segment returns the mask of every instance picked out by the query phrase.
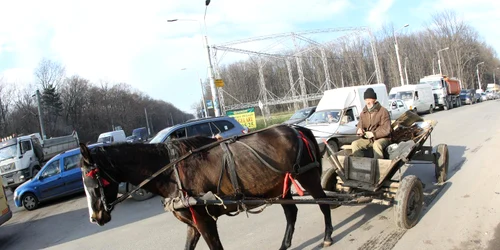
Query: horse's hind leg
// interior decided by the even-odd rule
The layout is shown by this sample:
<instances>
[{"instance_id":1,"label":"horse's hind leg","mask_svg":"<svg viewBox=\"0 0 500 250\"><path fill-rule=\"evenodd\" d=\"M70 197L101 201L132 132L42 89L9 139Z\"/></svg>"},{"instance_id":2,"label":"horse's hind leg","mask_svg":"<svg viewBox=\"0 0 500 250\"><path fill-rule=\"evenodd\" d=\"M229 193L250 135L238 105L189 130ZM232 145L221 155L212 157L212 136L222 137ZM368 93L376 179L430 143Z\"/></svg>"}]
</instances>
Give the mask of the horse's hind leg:
<instances>
[{"instance_id":1,"label":"horse's hind leg","mask_svg":"<svg viewBox=\"0 0 500 250\"><path fill-rule=\"evenodd\" d=\"M296 222L298 210L296 205L294 204L290 204L288 205L282 205L285 215L287 223L285 233L280 250L284 250L290 248L291 244ZM286 194L285 198L288 199L292 199L292 196L290 191Z\"/></svg>"},{"instance_id":2,"label":"horse's hind leg","mask_svg":"<svg viewBox=\"0 0 500 250\"><path fill-rule=\"evenodd\" d=\"M297 174L297 179L301 185L306 190L310 193L313 198L318 199L327 197L321 185L321 177L319 169L314 169L298 175ZM327 247L333 244L333 240L331 236L333 232L333 228L332 224L331 215L330 205L324 204L323 205L319 205L322 212L324 216L325 226L325 232L324 237L323 246Z\"/></svg>"}]
</instances>

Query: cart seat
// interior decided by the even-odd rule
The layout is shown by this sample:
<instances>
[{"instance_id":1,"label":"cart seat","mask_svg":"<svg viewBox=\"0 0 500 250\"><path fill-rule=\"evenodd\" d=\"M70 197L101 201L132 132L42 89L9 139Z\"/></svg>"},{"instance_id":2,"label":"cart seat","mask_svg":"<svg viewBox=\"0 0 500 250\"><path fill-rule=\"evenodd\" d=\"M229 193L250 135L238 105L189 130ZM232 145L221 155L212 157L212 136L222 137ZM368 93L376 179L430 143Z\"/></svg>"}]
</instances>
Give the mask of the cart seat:
<instances>
[{"instance_id":1,"label":"cart seat","mask_svg":"<svg viewBox=\"0 0 500 250\"><path fill-rule=\"evenodd\" d=\"M341 146L342 151L343 150L347 150L351 152L352 152L352 145L350 144L346 145ZM365 150L364 154L365 156L366 157L373 158L373 152L370 150ZM384 158L382 159L389 159L390 156L388 151L388 147L387 146L384 150Z\"/></svg>"}]
</instances>

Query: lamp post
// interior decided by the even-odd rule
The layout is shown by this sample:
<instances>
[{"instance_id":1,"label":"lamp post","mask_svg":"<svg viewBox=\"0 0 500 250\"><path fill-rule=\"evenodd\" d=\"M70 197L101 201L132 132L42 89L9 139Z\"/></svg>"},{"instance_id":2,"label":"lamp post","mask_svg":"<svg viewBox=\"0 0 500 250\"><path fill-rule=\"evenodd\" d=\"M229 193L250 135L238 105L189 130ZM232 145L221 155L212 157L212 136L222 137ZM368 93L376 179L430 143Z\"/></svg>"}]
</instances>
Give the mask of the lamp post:
<instances>
[{"instance_id":1,"label":"lamp post","mask_svg":"<svg viewBox=\"0 0 500 250\"><path fill-rule=\"evenodd\" d=\"M399 71L400 76L401 80L401 85L404 85L403 73L402 72L400 59L399 54L399 49L397 40L396 33L400 31L400 30L409 26L409 24L405 24L404 26L399 29L399 30L394 32L393 34L395 41L395 47L397 59Z\"/></svg>"},{"instance_id":2,"label":"lamp post","mask_svg":"<svg viewBox=\"0 0 500 250\"><path fill-rule=\"evenodd\" d=\"M40 95L40 91L38 90L36 90L36 93L31 97L36 97L38 109L38 113L40 126L41 134L42 139L46 139L46 136L44 127L43 122L43 118L41 106L41 102L40 99L41 99Z\"/></svg>"},{"instance_id":3,"label":"lamp post","mask_svg":"<svg viewBox=\"0 0 500 250\"><path fill-rule=\"evenodd\" d=\"M203 33L205 45L203 46L207 48L206 49L208 58L209 69L208 74L209 72L210 85L212 94L212 98L215 114L216 117L220 117L221 113L219 101L217 89L215 85L215 81L213 67L211 59L210 50L210 48L208 42L206 28L206 20L205 22L207 8L210 2L210 0L206 0L205 2L206 8L205 7L204 24L205 28ZM169 21L167 22L186 21L194 21L198 22L200 26L200 31L202 26L200 21L199 20L191 19L171 19L166 21Z\"/></svg>"},{"instance_id":4,"label":"lamp post","mask_svg":"<svg viewBox=\"0 0 500 250\"><path fill-rule=\"evenodd\" d=\"M478 81L478 86L479 88L477 89L481 89L481 83L479 73L478 66L485 63L483 62L485 61L478 63L476 66L476 70Z\"/></svg>"},{"instance_id":5,"label":"lamp post","mask_svg":"<svg viewBox=\"0 0 500 250\"><path fill-rule=\"evenodd\" d=\"M438 63L439 71L440 75L442 75L440 56L439 52L446 50L450 49L448 48L450 47L446 47L446 48L438 50L437 52L438 58Z\"/></svg>"},{"instance_id":6,"label":"lamp post","mask_svg":"<svg viewBox=\"0 0 500 250\"><path fill-rule=\"evenodd\" d=\"M493 72L493 76L494 84L496 84L495 74L496 70L500 69L500 67L495 67L497 68L494 68Z\"/></svg>"},{"instance_id":7,"label":"lamp post","mask_svg":"<svg viewBox=\"0 0 500 250\"><path fill-rule=\"evenodd\" d=\"M201 79L199 74L197 70L196 73L200 81L201 90L202 96L202 102L204 111L202 112L202 116L204 117L208 117L208 113L205 102L204 89L202 79ZM183 68L180 70L187 70L187 68Z\"/></svg>"}]
</instances>

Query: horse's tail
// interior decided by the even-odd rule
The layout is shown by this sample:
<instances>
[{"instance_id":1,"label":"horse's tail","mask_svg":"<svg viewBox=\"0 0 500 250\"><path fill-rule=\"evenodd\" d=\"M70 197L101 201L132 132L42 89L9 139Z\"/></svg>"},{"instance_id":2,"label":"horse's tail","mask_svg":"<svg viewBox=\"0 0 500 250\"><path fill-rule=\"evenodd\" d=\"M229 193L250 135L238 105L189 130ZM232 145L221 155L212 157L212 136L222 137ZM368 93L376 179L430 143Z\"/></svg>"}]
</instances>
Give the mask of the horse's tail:
<instances>
[{"instance_id":1,"label":"horse's tail","mask_svg":"<svg viewBox=\"0 0 500 250\"><path fill-rule=\"evenodd\" d=\"M305 127L299 126L294 126L292 127L301 132L309 139L310 143L310 145L314 145L314 148L316 159L319 165L320 173L324 172L323 171L322 166L322 157L319 146L314 135L311 130Z\"/></svg>"}]
</instances>

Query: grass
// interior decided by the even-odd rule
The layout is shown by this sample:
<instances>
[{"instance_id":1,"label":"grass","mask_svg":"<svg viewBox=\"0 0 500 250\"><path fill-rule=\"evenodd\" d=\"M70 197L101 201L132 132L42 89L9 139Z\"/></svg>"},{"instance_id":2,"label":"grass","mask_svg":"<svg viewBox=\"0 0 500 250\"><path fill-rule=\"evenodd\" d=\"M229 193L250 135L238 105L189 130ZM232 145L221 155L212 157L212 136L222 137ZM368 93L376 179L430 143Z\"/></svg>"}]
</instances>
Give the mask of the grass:
<instances>
[{"instance_id":1,"label":"grass","mask_svg":"<svg viewBox=\"0 0 500 250\"><path fill-rule=\"evenodd\" d=\"M286 112L278 113L271 114L271 116L270 120L267 124L267 127L264 121L264 117L262 116L256 116L256 120L257 126L256 130L262 129L273 125L281 123L289 119L294 113L294 111L290 112Z\"/></svg>"}]
</instances>

